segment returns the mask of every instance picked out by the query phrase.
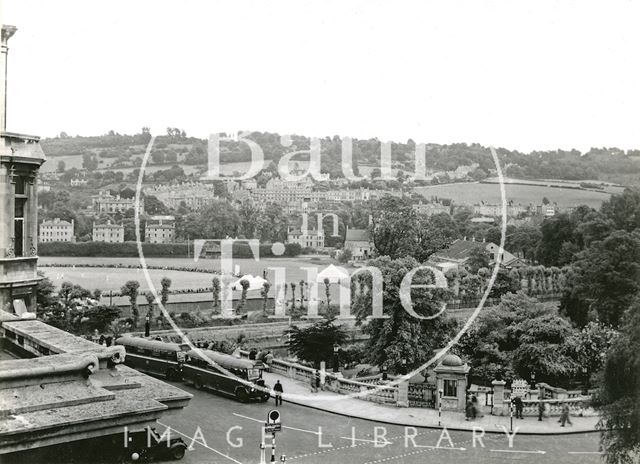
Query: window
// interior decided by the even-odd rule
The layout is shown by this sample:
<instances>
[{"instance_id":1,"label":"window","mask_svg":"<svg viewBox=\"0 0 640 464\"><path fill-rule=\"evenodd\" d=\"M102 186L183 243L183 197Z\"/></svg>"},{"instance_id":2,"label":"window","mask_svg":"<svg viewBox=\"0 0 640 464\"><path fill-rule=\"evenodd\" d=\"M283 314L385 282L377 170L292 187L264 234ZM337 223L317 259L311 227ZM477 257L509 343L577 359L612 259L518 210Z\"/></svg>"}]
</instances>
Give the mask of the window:
<instances>
[{"instance_id":1,"label":"window","mask_svg":"<svg viewBox=\"0 0 640 464\"><path fill-rule=\"evenodd\" d=\"M444 382L444 396L451 397L457 397L457 381L455 380L451 380L445 379Z\"/></svg>"},{"instance_id":2,"label":"window","mask_svg":"<svg viewBox=\"0 0 640 464\"><path fill-rule=\"evenodd\" d=\"M16 198L15 201L14 228L14 252L16 257L22 257L24 254L24 215L25 205L26 199L22 198Z\"/></svg>"}]
</instances>

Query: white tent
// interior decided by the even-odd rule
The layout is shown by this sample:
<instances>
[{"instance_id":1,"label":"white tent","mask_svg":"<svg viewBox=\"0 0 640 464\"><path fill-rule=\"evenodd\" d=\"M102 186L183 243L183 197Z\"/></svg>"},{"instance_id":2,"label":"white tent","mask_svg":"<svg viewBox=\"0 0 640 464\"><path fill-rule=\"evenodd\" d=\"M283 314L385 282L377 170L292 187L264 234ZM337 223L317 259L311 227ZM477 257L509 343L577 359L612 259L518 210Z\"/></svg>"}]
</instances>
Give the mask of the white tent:
<instances>
[{"instance_id":1,"label":"white tent","mask_svg":"<svg viewBox=\"0 0 640 464\"><path fill-rule=\"evenodd\" d=\"M268 281L258 276L253 276L249 274L242 276L242 277L232 284L232 290L242 290L241 281L245 280L249 282L249 291L254 290L260 290L263 288L263 284Z\"/></svg>"},{"instance_id":2,"label":"white tent","mask_svg":"<svg viewBox=\"0 0 640 464\"><path fill-rule=\"evenodd\" d=\"M317 282L324 282L325 279L329 279L329 283L339 283L345 279L349 279L349 274L344 268L335 266L336 265L331 264L317 275Z\"/></svg>"}]
</instances>

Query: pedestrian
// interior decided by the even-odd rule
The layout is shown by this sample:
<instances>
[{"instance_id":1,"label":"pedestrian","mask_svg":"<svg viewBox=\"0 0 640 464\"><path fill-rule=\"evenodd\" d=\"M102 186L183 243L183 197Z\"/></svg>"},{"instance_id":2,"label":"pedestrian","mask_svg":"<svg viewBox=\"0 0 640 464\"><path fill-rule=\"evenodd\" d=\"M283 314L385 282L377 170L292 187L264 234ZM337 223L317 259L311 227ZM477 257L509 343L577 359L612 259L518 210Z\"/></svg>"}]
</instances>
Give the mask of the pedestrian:
<instances>
[{"instance_id":1,"label":"pedestrian","mask_svg":"<svg viewBox=\"0 0 640 464\"><path fill-rule=\"evenodd\" d=\"M572 423L570 419L570 410L568 405L565 401L565 403L562 403L561 414L561 416L559 422L561 423L561 427L564 427L566 422L567 423L572 426Z\"/></svg>"},{"instance_id":2,"label":"pedestrian","mask_svg":"<svg viewBox=\"0 0 640 464\"><path fill-rule=\"evenodd\" d=\"M474 395L471 396L472 410L472 418L474 419L479 416L481 416L477 397Z\"/></svg>"},{"instance_id":3,"label":"pedestrian","mask_svg":"<svg viewBox=\"0 0 640 464\"><path fill-rule=\"evenodd\" d=\"M104 345L105 343L105 336L102 334L101 334L98 340L98 344L100 345Z\"/></svg>"},{"instance_id":4,"label":"pedestrian","mask_svg":"<svg viewBox=\"0 0 640 464\"><path fill-rule=\"evenodd\" d=\"M271 370L271 366L274 357L271 351L269 350L265 356L264 361L265 366L266 366L265 370L269 371Z\"/></svg>"},{"instance_id":5,"label":"pedestrian","mask_svg":"<svg viewBox=\"0 0 640 464\"><path fill-rule=\"evenodd\" d=\"M516 419L523 419L523 407L524 405L521 397L520 396L516 396L513 401L513 402L515 406Z\"/></svg>"},{"instance_id":6,"label":"pedestrian","mask_svg":"<svg viewBox=\"0 0 640 464\"><path fill-rule=\"evenodd\" d=\"M256 360L257 353L257 349L254 347L250 349L249 356L249 360Z\"/></svg>"},{"instance_id":7,"label":"pedestrian","mask_svg":"<svg viewBox=\"0 0 640 464\"><path fill-rule=\"evenodd\" d=\"M282 405L282 397L283 389L282 385L278 379L273 387L275 399L275 403L276 407L280 405Z\"/></svg>"},{"instance_id":8,"label":"pedestrian","mask_svg":"<svg viewBox=\"0 0 640 464\"><path fill-rule=\"evenodd\" d=\"M316 384L316 380L314 375L312 374L310 377L310 383L311 393L316 393L317 391Z\"/></svg>"},{"instance_id":9,"label":"pedestrian","mask_svg":"<svg viewBox=\"0 0 640 464\"><path fill-rule=\"evenodd\" d=\"M538 402L538 421L542 421L544 413L545 413L545 403L541 400L543 399L539 399Z\"/></svg>"},{"instance_id":10,"label":"pedestrian","mask_svg":"<svg viewBox=\"0 0 640 464\"><path fill-rule=\"evenodd\" d=\"M315 375L315 383L316 391L320 388L321 384L321 375L319 370L316 370Z\"/></svg>"},{"instance_id":11,"label":"pedestrian","mask_svg":"<svg viewBox=\"0 0 640 464\"><path fill-rule=\"evenodd\" d=\"M468 421L475 418L475 412L473 404L470 399L468 399L466 404L465 413L467 422Z\"/></svg>"}]
</instances>

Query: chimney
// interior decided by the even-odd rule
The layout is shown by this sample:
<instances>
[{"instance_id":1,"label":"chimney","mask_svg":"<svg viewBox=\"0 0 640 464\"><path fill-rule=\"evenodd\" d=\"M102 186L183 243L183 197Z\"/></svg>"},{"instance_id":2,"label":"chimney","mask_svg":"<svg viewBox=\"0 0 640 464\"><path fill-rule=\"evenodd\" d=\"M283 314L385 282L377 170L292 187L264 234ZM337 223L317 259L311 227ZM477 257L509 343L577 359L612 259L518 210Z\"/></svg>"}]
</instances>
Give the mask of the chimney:
<instances>
[{"instance_id":1,"label":"chimney","mask_svg":"<svg viewBox=\"0 0 640 464\"><path fill-rule=\"evenodd\" d=\"M7 91L7 71L8 41L18 29L14 26L2 25L1 34L0 66L0 86L3 86L0 90L0 131L2 132L6 131L6 113Z\"/></svg>"}]
</instances>

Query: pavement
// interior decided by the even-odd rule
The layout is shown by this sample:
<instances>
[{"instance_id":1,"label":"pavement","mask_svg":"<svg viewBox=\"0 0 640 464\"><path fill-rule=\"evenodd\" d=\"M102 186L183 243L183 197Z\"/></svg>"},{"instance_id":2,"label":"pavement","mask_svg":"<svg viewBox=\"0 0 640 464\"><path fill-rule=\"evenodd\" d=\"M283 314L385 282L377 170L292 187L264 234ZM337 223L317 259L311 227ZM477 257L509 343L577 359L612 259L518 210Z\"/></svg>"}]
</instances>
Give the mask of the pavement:
<instances>
[{"instance_id":1,"label":"pavement","mask_svg":"<svg viewBox=\"0 0 640 464\"><path fill-rule=\"evenodd\" d=\"M488 415L467 421L463 412L443 411L440 419L437 409L424 408L398 407L371 402L328 391L311 392L308 384L277 374L264 372L263 377L268 385L273 386L279 379L284 391L283 401L344 416L388 424L426 428L441 428L445 425L448 430L471 431L480 426L486 433L502 433L516 429L519 435L564 435L597 431L596 427L599 417L570 417L572 425L560 426L557 417L551 417L538 421L536 417L526 417L522 419L511 418L507 416L496 416Z\"/></svg>"}]
</instances>

